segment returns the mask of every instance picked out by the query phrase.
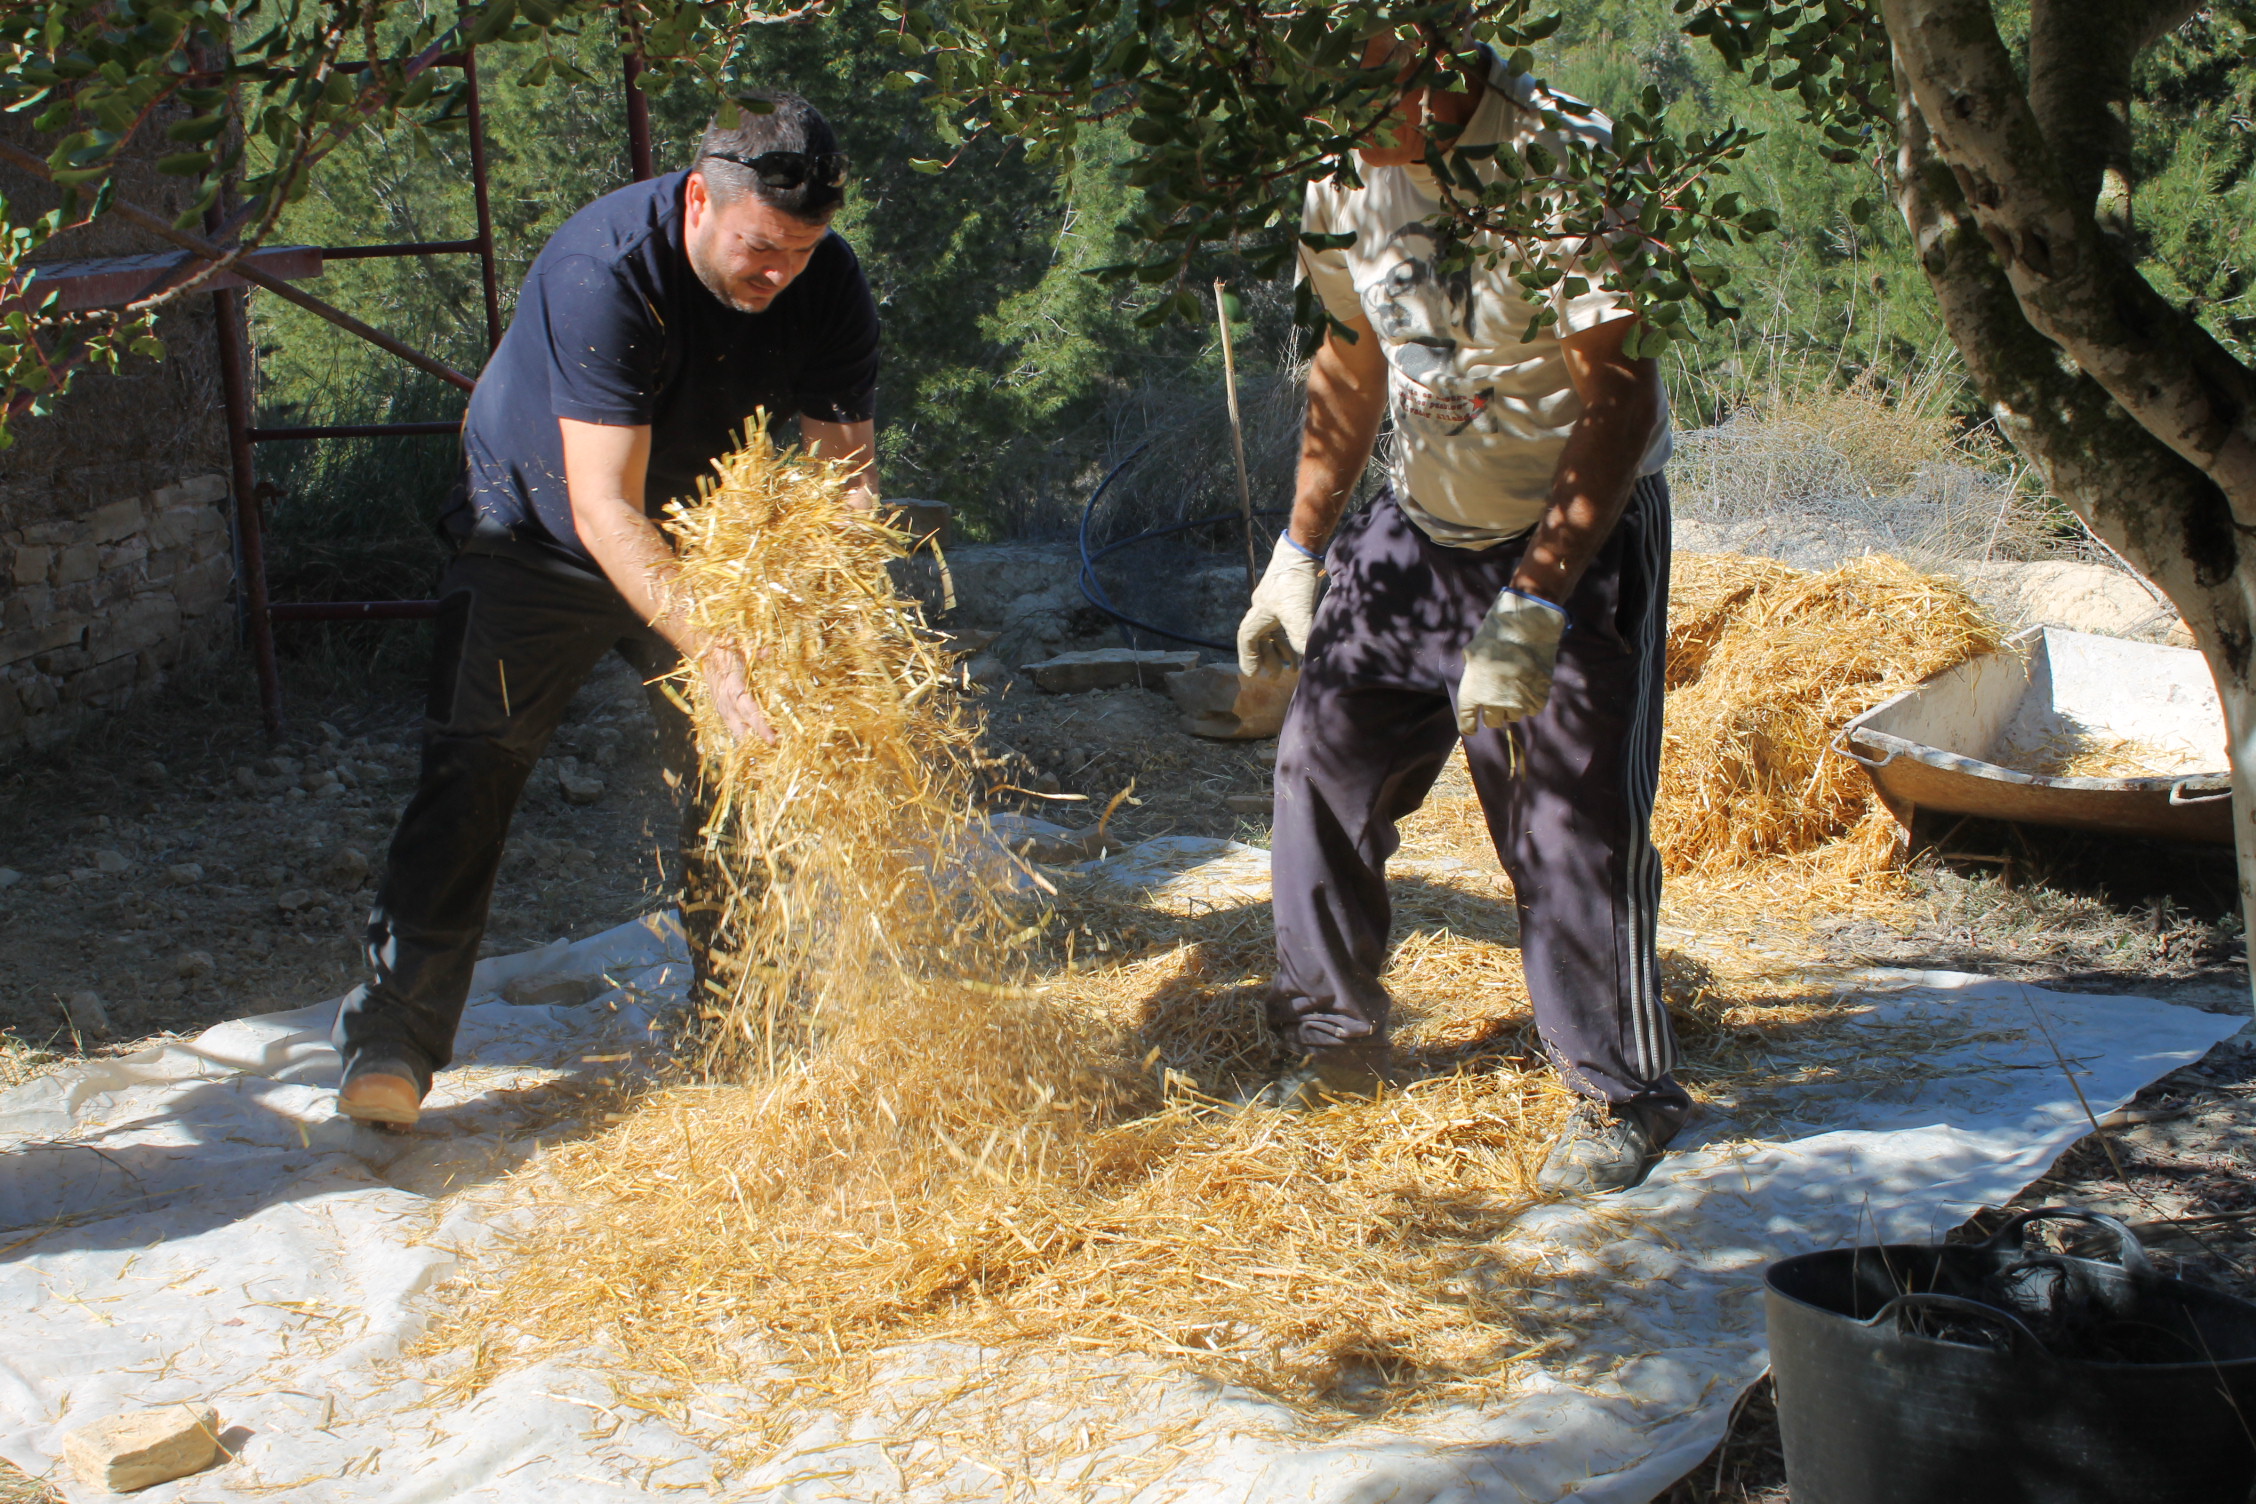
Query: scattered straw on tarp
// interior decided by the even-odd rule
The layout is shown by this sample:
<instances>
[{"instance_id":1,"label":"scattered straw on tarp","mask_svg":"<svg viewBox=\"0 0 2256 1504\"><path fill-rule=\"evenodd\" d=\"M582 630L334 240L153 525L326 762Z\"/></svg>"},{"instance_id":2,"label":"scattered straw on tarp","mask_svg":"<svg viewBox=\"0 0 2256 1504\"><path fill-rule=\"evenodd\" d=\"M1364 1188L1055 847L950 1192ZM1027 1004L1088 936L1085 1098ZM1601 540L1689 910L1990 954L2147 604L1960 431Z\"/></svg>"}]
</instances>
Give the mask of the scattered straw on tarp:
<instances>
[{"instance_id":1,"label":"scattered straw on tarp","mask_svg":"<svg viewBox=\"0 0 2256 1504\"><path fill-rule=\"evenodd\" d=\"M1571 1334L1522 1297L1546 1277L1499 1236L1537 1198L1531 1174L1568 1103L1531 1035L1508 909L1491 886L1406 885L1398 911L1409 934L1388 975L1402 998L1403 1043L1437 1072L1407 1091L1304 1118L1217 1105L1264 1067L1259 998L1274 944L1265 902L1167 909L1055 872L1044 895L978 836L982 766L930 633L885 575L907 540L846 506L841 474L754 437L675 524L695 620L745 653L777 742L729 742L694 680L686 680L718 796L709 838L739 879L719 924L727 961L680 1056L695 1077L647 1092L589 1138L552 1145L516 1188L553 1204L543 1231L479 1271L477 1300L438 1340L494 1355L607 1342L630 1371L689 1384L723 1374L759 1383L775 1363L837 1389L840 1365L904 1340L954 1337L991 1350L1089 1350L1182 1363L1326 1415L1505 1392L1520 1360L1572 1346Z\"/></svg>"},{"instance_id":2,"label":"scattered straw on tarp","mask_svg":"<svg viewBox=\"0 0 2256 1504\"><path fill-rule=\"evenodd\" d=\"M1507 1234L1538 1196L1531 1175L1569 1103L1534 1038L1502 881L1455 866L1395 883L1399 941L1388 965L1402 1055L1425 1077L1383 1098L1302 1117L1218 1105L1265 1066L1259 1007L1275 944L1266 902L1145 902L1057 870L1032 889L978 836L982 765L930 633L885 578L906 539L846 507L840 474L755 439L677 522L696 619L743 649L779 736L774 746L727 741L688 680L721 797L710 836L741 879L720 924L730 963L696 1018L695 1078L651 1089L586 1138L554 1144L515 1182L543 1229L475 1271L473 1299L434 1340L476 1352L464 1384L547 1350L602 1343L621 1372L687 1389L719 1377L770 1389L782 1435L794 1385L847 1404L870 1364L899 1342L950 1338L1002 1356L1079 1351L1180 1365L1281 1399L1318 1424L1433 1402L1492 1403L1524 1383L1531 1364L1579 1381L1619 1360L1582 1351L1541 1256ZM1829 1025L1832 1004L1806 990L1734 983L1673 954L1664 962L1698 1092L1762 1074L1778 1041ZM1717 614L1699 686L1761 672L1752 622L1779 622L1779 649L1874 631L1868 616L1917 605L1920 590L1880 570L1826 591L1781 574ZM1841 667L1819 718L1916 670ZM1848 602L1864 613L1850 628L1814 628L1812 614Z\"/></svg>"},{"instance_id":3,"label":"scattered straw on tarp","mask_svg":"<svg viewBox=\"0 0 2256 1504\"><path fill-rule=\"evenodd\" d=\"M1675 558L1663 758L1652 834L1668 874L1711 888L1753 876L1789 874L1814 902L1845 903L1859 884L1885 883L1897 855L1897 826L1878 803L1864 769L1828 748L1849 720L1922 679L2002 645L2002 630L1955 581L1917 572L1895 558L1872 554L1819 574L1742 556L1692 554Z\"/></svg>"}]
</instances>

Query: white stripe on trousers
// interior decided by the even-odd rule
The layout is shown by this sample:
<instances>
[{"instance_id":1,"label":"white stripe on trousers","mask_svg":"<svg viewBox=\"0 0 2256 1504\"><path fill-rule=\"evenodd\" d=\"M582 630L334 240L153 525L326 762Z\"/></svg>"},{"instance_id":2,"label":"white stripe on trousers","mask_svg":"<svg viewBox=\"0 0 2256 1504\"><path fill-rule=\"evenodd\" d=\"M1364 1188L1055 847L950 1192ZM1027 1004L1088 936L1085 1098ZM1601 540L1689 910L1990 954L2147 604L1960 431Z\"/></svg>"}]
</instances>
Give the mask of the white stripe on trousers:
<instances>
[{"instance_id":1,"label":"white stripe on trousers","mask_svg":"<svg viewBox=\"0 0 2256 1504\"><path fill-rule=\"evenodd\" d=\"M1627 982L1635 1067L1646 1082L1657 1080L1675 1067L1677 1054L1657 962L1657 921L1661 890L1660 860L1650 838L1650 821L1656 797L1668 602L1663 575L1671 544L1666 485L1661 475L1639 478L1631 494L1640 532L1628 543L1649 599L1633 645L1638 658L1637 687L1625 757L1625 790L1631 834L1626 859Z\"/></svg>"}]
</instances>

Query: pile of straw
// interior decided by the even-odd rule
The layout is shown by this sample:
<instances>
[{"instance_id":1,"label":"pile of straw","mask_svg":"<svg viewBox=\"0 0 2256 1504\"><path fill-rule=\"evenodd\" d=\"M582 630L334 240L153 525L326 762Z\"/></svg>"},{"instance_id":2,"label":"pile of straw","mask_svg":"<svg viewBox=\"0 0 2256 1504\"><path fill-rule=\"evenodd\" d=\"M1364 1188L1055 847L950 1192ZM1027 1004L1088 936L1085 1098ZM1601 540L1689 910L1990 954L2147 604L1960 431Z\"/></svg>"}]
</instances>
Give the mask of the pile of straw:
<instances>
[{"instance_id":1,"label":"pile of straw","mask_svg":"<svg viewBox=\"0 0 2256 1504\"><path fill-rule=\"evenodd\" d=\"M1691 554L1674 560L1663 760L1652 835L1669 874L1725 882L1787 858L1801 879L1839 885L1871 879L1891 868L1897 840L1894 823L1878 805L1863 768L1827 749L1848 720L1933 673L2000 646L2002 631L1955 581L1916 572L1897 559L1872 554L1818 575L1754 557Z\"/></svg>"},{"instance_id":2,"label":"pile of straw","mask_svg":"<svg viewBox=\"0 0 2256 1504\"><path fill-rule=\"evenodd\" d=\"M708 840L738 878L719 919L728 965L697 1011L689 1077L650 1089L519 1175L516 1194L553 1205L531 1237L477 1271L473 1301L436 1340L486 1355L465 1369L473 1383L502 1363L596 1343L645 1383L745 1382L770 1394L777 1440L790 1431L794 1388L845 1406L898 1343L947 1338L993 1353L1155 1359L1249 1386L1327 1421L1435 1401L1492 1402L1519 1385L1530 1362L1582 1377L1616 1359L1582 1354L1541 1254L1507 1235L1537 1196L1531 1174L1569 1104L1532 1036L1510 909L1490 879L1411 877L1396 885L1401 940L1389 965L1402 1053L1431 1073L1406 1089L1304 1118L1218 1106L1265 1065L1258 1006L1275 944L1265 903L1173 911L1062 878L1041 898L980 852L976 739L929 631L885 575L906 539L846 506L840 475L755 438L676 525L696 621L743 651L778 737L773 745L728 741L689 679L717 798ZM1840 716L1984 637L1941 588L1880 563L1812 579L1758 566L1749 590L1717 562L1707 610L1681 619L1706 656L1682 694L1697 714L1670 724L1672 767L1689 792L1669 806L1677 861L1709 804L1712 834L1741 859L1820 841L1859 806L1809 754ZM1669 969L1689 1042L1726 1072L1754 1034L1824 1026L1825 1010L1796 999L1743 996L1676 960ZM1816 821L1791 808L1803 782L1831 803ZM1896 616L1940 607L1959 635Z\"/></svg>"},{"instance_id":3,"label":"pile of straw","mask_svg":"<svg viewBox=\"0 0 2256 1504\"><path fill-rule=\"evenodd\" d=\"M671 523L680 563L679 605L705 639L733 648L773 730L773 740L733 737L722 727L701 674L685 666L671 687L689 705L698 737L708 809L703 866L721 888L714 977L697 1003L696 1069L707 1078L771 1072L810 1040L864 1027L867 1002L896 989L924 989L935 968L1003 972L1012 915L989 888L960 880L949 859L964 843L981 761L977 727L963 714L946 653L914 602L897 593L887 572L910 540L880 517L849 506L845 466L779 451L763 427L754 427L745 447L722 462L697 505L676 508Z\"/></svg>"},{"instance_id":4,"label":"pile of straw","mask_svg":"<svg viewBox=\"0 0 2256 1504\"><path fill-rule=\"evenodd\" d=\"M695 620L742 651L779 737L773 745L729 741L688 679L718 799L708 839L741 877L722 914L725 984L700 1001L689 1079L648 1091L588 1137L554 1146L515 1185L527 1198L560 1198L540 1233L480 1273L474 1304L440 1341L503 1356L602 1342L627 1370L688 1385L715 1377L844 1385L838 1369L912 1339L953 1338L1000 1350L1158 1356L1332 1416L1445 1397L1490 1398L1516 1383L1514 1361L1572 1344L1521 1299L1546 1277L1499 1236L1536 1199L1531 1174L1568 1104L1530 1035L1505 906L1490 892L1406 891L1399 911L1412 931L1389 975L1403 1001L1403 1043L1448 1070L1406 1091L1302 1119L1217 1105L1268 1065L1257 1020L1274 944L1265 903L1184 915L1073 886L1040 905L1010 892L998 860L961 860L980 824L971 733L925 627L885 579L904 539L846 508L839 474L755 438L676 525Z\"/></svg>"}]
</instances>

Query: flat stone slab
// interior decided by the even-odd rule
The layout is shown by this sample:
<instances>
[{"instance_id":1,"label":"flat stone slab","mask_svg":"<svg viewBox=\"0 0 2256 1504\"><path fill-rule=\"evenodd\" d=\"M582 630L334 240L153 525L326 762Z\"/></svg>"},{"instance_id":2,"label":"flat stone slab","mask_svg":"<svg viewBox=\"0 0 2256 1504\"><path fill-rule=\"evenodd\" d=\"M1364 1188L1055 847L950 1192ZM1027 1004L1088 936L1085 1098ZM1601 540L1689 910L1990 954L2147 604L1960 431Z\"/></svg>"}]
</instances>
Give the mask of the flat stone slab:
<instances>
[{"instance_id":1,"label":"flat stone slab","mask_svg":"<svg viewBox=\"0 0 2256 1504\"><path fill-rule=\"evenodd\" d=\"M210 1466L220 1455L217 1413L212 1407L182 1403L110 1416L69 1432L63 1440L64 1458L78 1478L87 1485L126 1493L191 1474Z\"/></svg>"},{"instance_id":2,"label":"flat stone slab","mask_svg":"<svg viewBox=\"0 0 2256 1504\"><path fill-rule=\"evenodd\" d=\"M1161 688L1168 675L1196 667L1200 659L1196 650L1166 651L1114 648L1066 653L1039 662L1022 665L1022 669L1043 692L1065 694L1124 687Z\"/></svg>"}]
</instances>

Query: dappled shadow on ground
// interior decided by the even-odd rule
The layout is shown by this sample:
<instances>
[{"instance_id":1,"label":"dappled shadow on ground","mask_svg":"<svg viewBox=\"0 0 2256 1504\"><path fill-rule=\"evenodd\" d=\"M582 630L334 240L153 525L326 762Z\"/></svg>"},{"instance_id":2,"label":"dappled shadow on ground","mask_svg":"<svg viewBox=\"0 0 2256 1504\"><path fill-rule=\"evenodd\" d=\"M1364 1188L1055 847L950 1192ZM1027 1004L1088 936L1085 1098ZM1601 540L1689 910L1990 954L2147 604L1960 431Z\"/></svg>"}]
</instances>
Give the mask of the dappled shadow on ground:
<instances>
[{"instance_id":1,"label":"dappled shadow on ground","mask_svg":"<svg viewBox=\"0 0 2256 1504\"><path fill-rule=\"evenodd\" d=\"M2228 848L2159 843L2001 822L1922 815L1910 873L1916 896L1904 916L1845 916L1817 925L1815 939L1840 964L1967 970L2084 991L2153 993L2161 983L2191 990L2213 985L2230 989L2245 972L2234 861Z\"/></svg>"},{"instance_id":2,"label":"dappled shadow on ground","mask_svg":"<svg viewBox=\"0 0 2256 1504\"><path fill-rule=\"evenodd\" d=\"M85 1134L19 1143L0 1155L0 1262L188 1239L250 1219L273 1206L386 1187L429 1199L472 1191L513 1171L541 1144L592 1132L594 1097L615 1102L616 1093L565 1080L492 1088L435 1108L410 1133L391 1133L350 1122L311 1101L312 1089L253 1077L232 1077L189 1085L147 1114Z\"/></svg>"}]
</instances>

